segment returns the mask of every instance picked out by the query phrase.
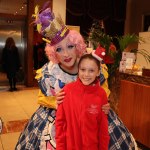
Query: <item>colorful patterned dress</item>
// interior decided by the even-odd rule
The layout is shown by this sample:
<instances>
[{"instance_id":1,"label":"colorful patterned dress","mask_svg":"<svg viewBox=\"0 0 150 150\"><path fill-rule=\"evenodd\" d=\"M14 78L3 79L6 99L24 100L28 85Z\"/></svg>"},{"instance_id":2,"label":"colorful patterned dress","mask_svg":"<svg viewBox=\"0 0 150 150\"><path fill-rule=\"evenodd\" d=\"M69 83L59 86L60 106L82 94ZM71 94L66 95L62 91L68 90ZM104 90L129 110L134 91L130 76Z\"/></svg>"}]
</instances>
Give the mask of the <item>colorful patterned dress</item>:
<instances>
[{"instance_id":1,"label":"colorful patterned dress","mask_svg":"<svg viewBox=\"0 0 150 150\"><path fill-rule=\"evenodd\" d=\"M39 103L42 104L32 116L19 138L15 149L18 150L55 150L56 148L55 135L55 116L56 106L55 95L58 91L64 87L64 85L76 80L77 76L77 74L70 74L64 71L58 64L54 64L50 62L44 65L41 70L37 71L37 73L38 73L36 77L38 81L40 89L41 90L39 94ZM109 146L109 150L134 150L135 146L134 139L130 133L115 113L114 111L110 110L109 114L108 115L109 127L110 141ZM101 85L105 90L108 96L110 92L107 87L107 83L105 79L108 77L107 71L101 70L104 73L100 75L100 81Z\"/></svg>"}]
</instances>

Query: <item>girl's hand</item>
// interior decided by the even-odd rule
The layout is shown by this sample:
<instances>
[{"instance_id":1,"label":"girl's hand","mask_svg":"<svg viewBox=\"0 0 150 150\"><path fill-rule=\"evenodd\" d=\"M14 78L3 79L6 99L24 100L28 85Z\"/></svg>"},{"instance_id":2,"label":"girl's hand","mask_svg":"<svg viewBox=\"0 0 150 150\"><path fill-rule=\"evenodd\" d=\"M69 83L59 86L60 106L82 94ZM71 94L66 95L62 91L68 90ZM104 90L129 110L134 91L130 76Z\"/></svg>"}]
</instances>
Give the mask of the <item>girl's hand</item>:
<instances>
[{"instance_id":1,"label":"girl's hand","mask_svg":"<svg viewBox=\"0 0 150 150\"><path fill-rule=\"evenodd\" d=\"M61 104L63 101L64 96L65 98L65 93L62 88L56 95L56 101L57 105Z\"/></svg>"},{"instance_id":2,"label":"girl's hand","mask_svg":"<svg viewBox=\"0 0 150 150\"><path fill-rule=\"evenodd\" d=\"M108 114L110 109L110 104L108 103L102 106L102 112L103 110L105 114Z\"/></svg>"}]
</instances>

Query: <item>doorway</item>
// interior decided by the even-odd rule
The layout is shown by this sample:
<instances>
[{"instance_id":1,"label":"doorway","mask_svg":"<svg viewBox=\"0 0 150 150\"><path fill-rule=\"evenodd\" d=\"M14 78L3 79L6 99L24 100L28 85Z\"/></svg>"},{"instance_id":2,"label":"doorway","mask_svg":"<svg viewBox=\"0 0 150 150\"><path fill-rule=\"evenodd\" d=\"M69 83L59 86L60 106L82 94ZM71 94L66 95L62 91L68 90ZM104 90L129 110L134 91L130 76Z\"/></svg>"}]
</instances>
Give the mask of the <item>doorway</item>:
<instances>
[{"instance_id":1,"label":"doorway","mask_svg":"<svg viewBox=\"0 0 150 150\"><path fill-rule=\"evenodd\" d=\"M19 55L22 69L24 70L25 66L25 46L26 48L25 41L25 36L24 31L25 25L25 21L15 21L3 19L4 20L0 20L0 84L1 88L9 85L8 80L6 74L3 69L2 64L2 51L5 45L5 42L8 37L12 37L14 40L19 52ZM18 83L16 84L22 84L20 85L24 84L24 79Z\"/></svg>"}]
</instances>

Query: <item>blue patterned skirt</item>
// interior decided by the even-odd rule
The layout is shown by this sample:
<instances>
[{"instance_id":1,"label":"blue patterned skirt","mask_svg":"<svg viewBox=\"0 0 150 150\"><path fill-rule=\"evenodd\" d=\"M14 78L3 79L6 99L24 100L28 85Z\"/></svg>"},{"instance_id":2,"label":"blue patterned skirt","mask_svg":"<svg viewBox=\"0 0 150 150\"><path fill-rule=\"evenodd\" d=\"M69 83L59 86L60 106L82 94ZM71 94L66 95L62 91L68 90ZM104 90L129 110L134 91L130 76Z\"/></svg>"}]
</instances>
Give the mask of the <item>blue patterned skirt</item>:
<instances>
[{"instance_id":1,"label":"blue patterned skirt","mask_svg":"<svg viewBox=\"0 0 150 150\"><path fill-rule=\"evenodd\" d=\"M55 120L55 111L56 110L47 108L40 106L37 110L32 116L25 128L23 132L21 134L18 140L15 150L48 150L46 149L54 150L56 146L55 139L55 126L54 128ZM110 110L109 114L108 115L109 127L110 141L109 146L109 150L135 150L135 146L136 147L134 139L131 134L122 122L118 117L114 111Z\"/></svg>"}]
</instances>

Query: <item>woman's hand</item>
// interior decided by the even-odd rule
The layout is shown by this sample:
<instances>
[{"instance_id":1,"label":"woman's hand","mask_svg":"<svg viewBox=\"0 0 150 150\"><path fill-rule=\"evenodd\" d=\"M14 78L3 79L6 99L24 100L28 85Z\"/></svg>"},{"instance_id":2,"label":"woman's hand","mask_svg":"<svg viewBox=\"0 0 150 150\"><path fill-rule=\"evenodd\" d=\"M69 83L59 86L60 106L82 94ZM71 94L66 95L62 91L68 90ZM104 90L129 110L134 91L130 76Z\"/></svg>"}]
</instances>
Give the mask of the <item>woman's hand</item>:
<instances>
[{"instance_id":1,"label":"woman's hand","mask_svg":"<svg viewBox=\"0 0 150 150\"><path fill-rule=\"evenodd\" d=\"M110 109L110 104L108 103L102 106L102 112L103 110L105 114L108 114Z\"/></svg>"},{"instance_id":2,"label":"woman's hand","mask_svg":"<svg viewBox=\"0 0 150 150\"><path fill-rule=\"evenodd\" d=\"M64 96L65 98L65 93L63 89L61 89L56 95L56 101L57 105L61 104L63 101Z\"/></svg>"}]
</instances>

